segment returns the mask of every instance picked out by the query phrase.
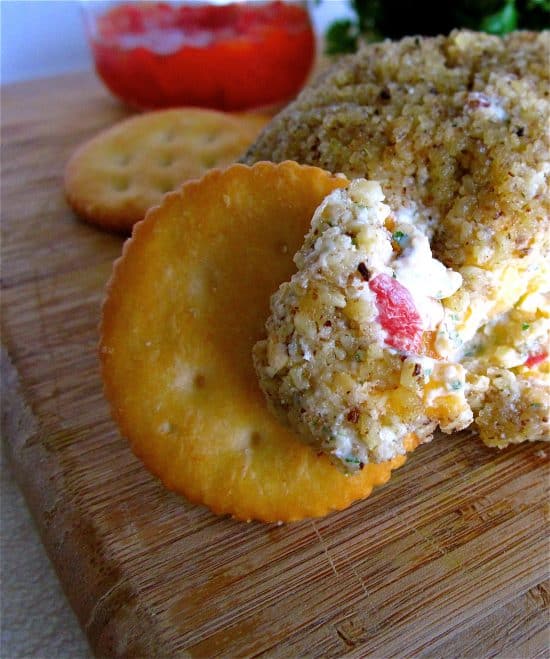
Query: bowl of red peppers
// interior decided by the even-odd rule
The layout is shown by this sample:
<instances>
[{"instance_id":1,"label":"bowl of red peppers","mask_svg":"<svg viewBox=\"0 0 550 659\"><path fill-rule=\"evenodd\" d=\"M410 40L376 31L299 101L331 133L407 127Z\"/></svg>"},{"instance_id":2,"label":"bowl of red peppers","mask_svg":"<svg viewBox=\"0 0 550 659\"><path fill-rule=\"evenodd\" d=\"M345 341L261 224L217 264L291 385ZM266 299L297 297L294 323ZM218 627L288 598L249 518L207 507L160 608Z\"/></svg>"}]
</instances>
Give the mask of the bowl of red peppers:
<instances>
[{"instance_id":1,"label":"bowl of red peppers","mask_svg":"<svg viewBox=\"0 0 550 659\"><path fill-rule=\"evenodd\" d=\"M87 33L97 73L111 92L129 106L142 109L194 106L233 111L270 106L286 102L296 95L309 76L315 56L315 36L306 3L292 0L242 0L221 4L210 2L130 2L84 3Z\"/></svg>"}]
</instances>

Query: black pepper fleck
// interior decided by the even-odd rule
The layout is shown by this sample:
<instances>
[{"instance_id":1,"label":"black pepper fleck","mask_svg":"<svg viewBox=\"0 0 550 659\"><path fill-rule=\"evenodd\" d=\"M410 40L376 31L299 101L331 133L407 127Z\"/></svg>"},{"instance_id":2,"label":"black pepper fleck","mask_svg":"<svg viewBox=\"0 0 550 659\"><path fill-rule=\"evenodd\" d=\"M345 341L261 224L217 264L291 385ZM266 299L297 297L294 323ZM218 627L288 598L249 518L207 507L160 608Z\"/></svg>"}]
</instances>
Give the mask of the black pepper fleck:
<instances>
[{"instance_id":1,"label":"black pepper fleck","mask_svg":"<svg viewBox=\"0 0 550 659\"><path fill-rule=\"evenodd\" d=\"M370 274L364 262L360 262L357 268L358 272L360 273L362 277L365 281L369 281L370 275Z\"/></svg>"}]
</instances>

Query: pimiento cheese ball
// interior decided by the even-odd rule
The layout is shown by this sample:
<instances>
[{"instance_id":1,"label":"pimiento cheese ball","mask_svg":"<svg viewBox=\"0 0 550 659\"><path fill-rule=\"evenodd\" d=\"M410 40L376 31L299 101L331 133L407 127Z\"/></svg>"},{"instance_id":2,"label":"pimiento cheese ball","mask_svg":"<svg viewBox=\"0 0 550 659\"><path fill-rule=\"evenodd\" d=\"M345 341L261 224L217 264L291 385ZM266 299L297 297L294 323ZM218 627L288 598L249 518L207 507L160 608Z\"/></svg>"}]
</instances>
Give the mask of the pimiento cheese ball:
<instances>
[{"instance_id":1,"label":"pimiento cheese ball","mask_svg":"<svg viewBox=\"0 0 550 659\"><path fill-rule=\"evenodd\" d=\"M382 362L392 365L379 387L369 390L370 400L397 390L401 401L404 387L390 388L411 355L437 359L434 373L453 368L462 376L442 376L444 383L465 381L464 396L482 440L490 446L550 438L549 310L550 212L550 148L548 126L550 111L550 33L515 32L503 38L464 30L433 38L413 37L369 45L354 55L342 58L309 86L270 123L244 157L245 162L294 160L344 174L349 179L363 178L379 181L391 211L384 223L387 232L408 234L404 244L398 234L391 242L381 238L372 245L379 263L391 243L393 256L385 263L410 295L383 279L373 280L374 269L367 267L370 304L352 299L336 316L355 324L354 303L368 336L374 331L364 320L369 313L377 317L383 333L385 320L395 313L382 301L396 298L399 311L392 336L382 343L380 334L369 347L384 345ZM422 439L432 435L425 418L447 430L466 424L466 412L454 410L455 392L445 398L436 384L425 382L414 400L422 399L422 413L416 418L408 405L393 417L402 421L401 429L387 418L395 412L395 401L371 413L370 430L363 412L355 425L343 417L335 424L326 424L323 440L313 424L324 411L294 411L294 399L274 382L287 376L275 374L272 384L261 369L265 389L271 398L281 397L276 406L316 444L360 463L402 449L402 437L412 431ZM435 275L426 275L422 270L434 267L429 249L438 262L462 278L455 290L434 290ZM423 330L419 349L419 317L426 324L430 309L441 316L436 329ZM368 440L365 449L356 448L356 425ZM269 341L276 343L273 320L269 320ZM341 413L350 414L346 388ZM414 269L406 266L409 252L414 254ZM339 438L334 439L333 426L339 428ZM415 230L403 230L402 223Z\"/></svg>"}]
</instances>

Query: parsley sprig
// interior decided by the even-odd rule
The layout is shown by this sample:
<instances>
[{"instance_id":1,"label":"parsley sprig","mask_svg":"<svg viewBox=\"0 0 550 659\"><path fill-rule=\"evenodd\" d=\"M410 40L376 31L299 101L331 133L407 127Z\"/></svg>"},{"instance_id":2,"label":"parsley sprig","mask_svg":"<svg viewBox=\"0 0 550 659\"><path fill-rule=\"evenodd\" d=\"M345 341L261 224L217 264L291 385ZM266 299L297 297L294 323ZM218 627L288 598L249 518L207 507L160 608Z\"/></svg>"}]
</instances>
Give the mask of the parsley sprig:
<instances>
[{"instance_id":1,"label":"parsley sprig","mask_svg":"<svg viewBox=\"0 0 550 659\"><path fill-rule=\"evenodd\" d=\"M335 21L330 25L326 34L326 53L331 54L355 52L361 41L376 41L386 37L398 39L406 35L428 35L446 34L455 28L467 28L500 35L519 29L540 30L550 28L550 0L458 0L454 2L430 2L419 0L412 2L405 0L348 0L355 15L353 19L343 19ZM318 0L320 4L331 0Z\"/></svg>"}]
</instances>

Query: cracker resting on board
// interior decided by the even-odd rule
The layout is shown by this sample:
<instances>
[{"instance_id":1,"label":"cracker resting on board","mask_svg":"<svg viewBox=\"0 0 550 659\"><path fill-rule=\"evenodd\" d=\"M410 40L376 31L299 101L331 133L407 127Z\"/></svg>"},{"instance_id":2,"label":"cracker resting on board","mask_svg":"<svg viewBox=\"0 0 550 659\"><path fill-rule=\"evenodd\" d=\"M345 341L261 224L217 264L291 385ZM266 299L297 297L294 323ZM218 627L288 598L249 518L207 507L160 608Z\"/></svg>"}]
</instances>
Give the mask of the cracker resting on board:
<instances>
[{"instance_id":1,"label":"cracker resting on board","mask_svg":"<svg viewBox=\"0 0 550 659\"><path fill-rule=\"evenodd\" d=\"M178 191L165 196L162 205L151 210L135 228L114 268L102 313L100 353L105 393L119 428L143 462L169 488L186 496L189 500L209 506L217 514L229 514L241 520L288 521L324 515L370 495L373 486L387 482L393 469L404 463L403 455L389 462L367 466L356 475L346 476L305 444L271 414L259 386L252 362L252 346L264 334L270 295L296 270L291 259L308 229L313 212L327 194L348 182L321 170L288 162L280 164L260 163L251 168L239 164L207 173L201 180L186 183Z\"/></svg>"},{"instance_id":2,"label":"cracker resting on board","mask_svg":"<svg viewBox=\"0 0 550 659\"><path fill-rule=\"evenodd\" d=\"M231 114L201 109L181 108L145 113L131 117L103 131L79 147L67 164L64 183L67 201L78 215L90 223L115 231L129 232L134 223L144 218L146 211L152 206L159 203L163 195L187 180L198 177L211 168L226 166L238 159L268 121L268 117L257 114Z\"/></svg>"}]
</instances>

